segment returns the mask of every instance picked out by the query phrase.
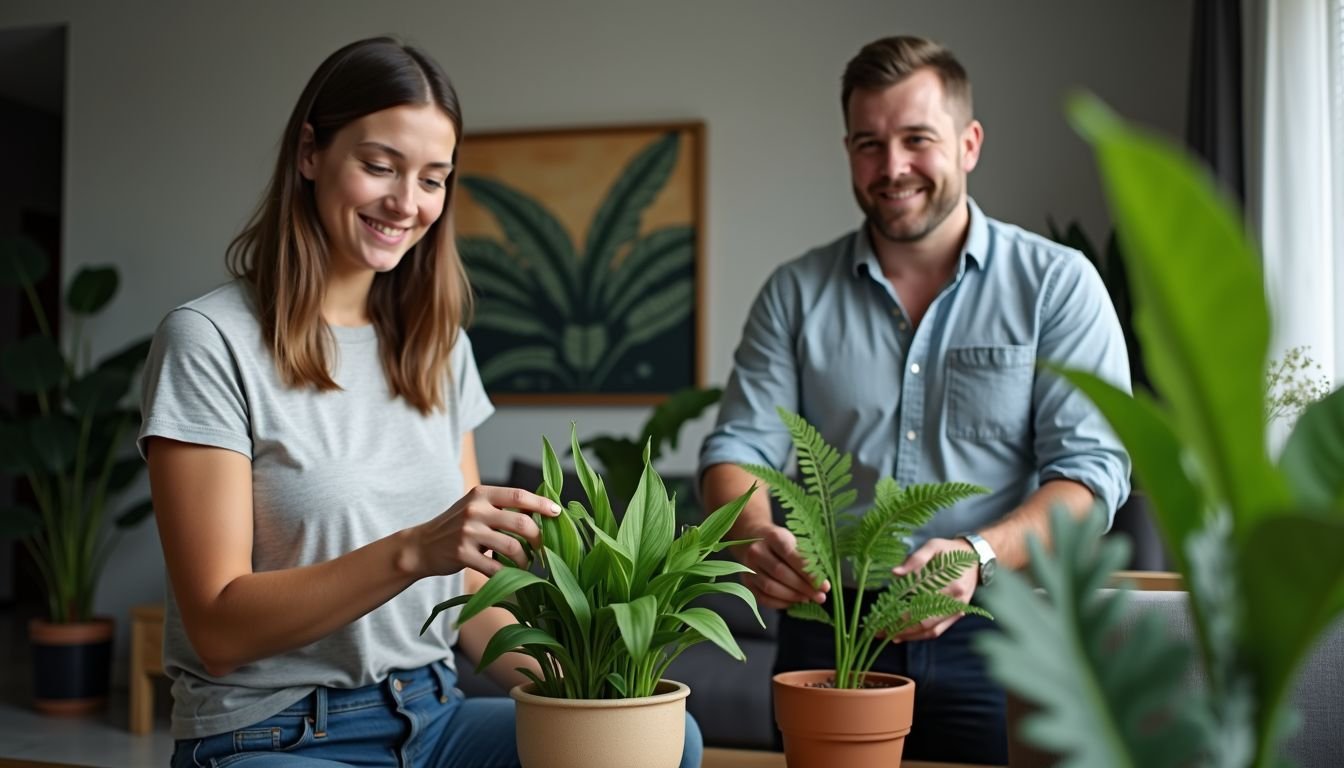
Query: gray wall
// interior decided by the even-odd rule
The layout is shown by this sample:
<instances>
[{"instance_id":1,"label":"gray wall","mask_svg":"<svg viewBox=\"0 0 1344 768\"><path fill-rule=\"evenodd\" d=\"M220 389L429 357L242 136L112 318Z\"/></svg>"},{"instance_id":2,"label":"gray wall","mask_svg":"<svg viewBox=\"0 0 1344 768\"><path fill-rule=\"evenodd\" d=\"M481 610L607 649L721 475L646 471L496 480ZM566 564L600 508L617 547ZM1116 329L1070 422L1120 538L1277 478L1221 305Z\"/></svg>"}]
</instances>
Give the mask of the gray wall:
<instances>
[{"instance_id":1,"label":"gray wall","mask_svg":"<svg viewBox=\"0 0 1344 768\"><path fill-rule=\"evenodd\" d=\"M325 55L351 39L383 32L403 33L438 57L455 80L465 107L468 130L689 119L707 122L707 358L710 383L723 383L750 300L773 266L858 224L842 152L838 81L844 64L860 45L883 34L916 33L940 39L956 51L970 71L987 140L970 189L988 214L1040 230L1047 212L1062 220L1079 217L1096 233L1107 225L1090 155L1061 118L1061 99L1071 87L1089 87L1122 113L1170 135L1182 136L1190 8L1189 0L945 0L941 2L764 0L651 2L604 0L488 2L260 2L177 3L10 0L0 9L0 27L69 23L65 208L65 269L96 262L116 262L128 289L108 310L94 340L101 351L151 330L167 309L225 280L222 250L251 210L264 184L283 122L307 77ZM477 435L483 475L503 477L512 456L536 457L541 432L562 439L572 418L585 433L636 430L645 410L613 408L503 408ZM157 540L149 527L130 535L111 563L100 603L122 617L133 603L155 598L164 587ZM665 470L688 471L708 422L693 424Z\"/></svg>"}]
</instances>

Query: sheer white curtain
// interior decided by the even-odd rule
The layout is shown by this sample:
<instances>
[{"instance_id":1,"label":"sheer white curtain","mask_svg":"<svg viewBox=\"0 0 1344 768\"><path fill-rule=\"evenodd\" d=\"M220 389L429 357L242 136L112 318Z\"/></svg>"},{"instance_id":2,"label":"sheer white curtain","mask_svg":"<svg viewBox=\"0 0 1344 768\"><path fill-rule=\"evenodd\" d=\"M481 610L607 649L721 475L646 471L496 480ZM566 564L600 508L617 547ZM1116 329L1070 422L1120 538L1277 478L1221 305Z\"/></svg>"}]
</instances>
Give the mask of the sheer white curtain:
<instances>
[{"instance_id":1,"label":"sheer white curtain","mask_svg":"<svg viewBox=\"0 0 1344 768\"><path fill-rule=\"evenodd\" d=\"M1280 357L1287 348L1305 345L1336 386L1344 380L1344 0L1264 0L1258 3L1259 53L1261 78L1258 89L1260 141L1259 182L1251 196L1264 254L1267 288L1275 322L1272 356Z\"/></svg>"}]
</instances>

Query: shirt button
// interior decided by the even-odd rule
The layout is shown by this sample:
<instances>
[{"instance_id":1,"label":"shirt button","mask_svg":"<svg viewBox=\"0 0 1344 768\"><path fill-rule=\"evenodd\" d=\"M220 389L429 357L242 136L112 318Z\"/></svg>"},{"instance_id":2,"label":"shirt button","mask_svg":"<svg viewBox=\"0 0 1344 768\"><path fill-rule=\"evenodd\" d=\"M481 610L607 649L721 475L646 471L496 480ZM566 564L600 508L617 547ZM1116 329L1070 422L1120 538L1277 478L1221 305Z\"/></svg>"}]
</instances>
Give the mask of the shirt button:
<instances>
[{"instance_id":1,"label":"shirt button","mask_svg":"<svg viewBox=\"0 0 1344 768\"><path fill-rule=\"evenodd\" d=\"M404 686L404 682L400 679L394 679L393 684L394 689L399 692L403 690Z\"/></svg>"},{"instance_id":2,"label":"shirt button","mask_svg":"<svg viewBox=\"0 0 1344 768\"><path fill-rule=\"evenodd\" d=\"M913 374L917 374L920 372L920 368L919 364L915 363L910 366L910 372Z\"/></svg>"},{"instance_id":3,"label":"shirt button","mask_svg":"<svg viewBox=\"0 0 1344 768\"><path fill-rule=\"evenodd\" d=\"M916 440L917 435L914 430L911 430L906 433L907 440L912 441Z\"/></svg>"},{"instance_id":4,"label":"shirt button","mask_svg":"<svg viewBox=\"0 0 1344 768\"><path fill-rule=\"evenodd\" d=\"M907 329L908 327L907 323L903 320L898 323L898 329L903 331Z\"/></svg>"}]
</instances>

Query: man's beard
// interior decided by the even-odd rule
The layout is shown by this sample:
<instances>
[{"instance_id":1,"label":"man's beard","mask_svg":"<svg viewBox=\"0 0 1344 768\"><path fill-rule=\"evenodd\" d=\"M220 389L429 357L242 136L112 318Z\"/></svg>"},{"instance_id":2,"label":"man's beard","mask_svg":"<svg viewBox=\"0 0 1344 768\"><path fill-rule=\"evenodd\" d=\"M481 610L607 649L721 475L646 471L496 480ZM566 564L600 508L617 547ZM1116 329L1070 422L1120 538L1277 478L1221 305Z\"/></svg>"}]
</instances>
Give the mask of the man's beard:
<instances>
[{"instance_id":1,"label":"man's beard","mask_svg":"<svg viewBox=\"0 0 1344 768\"><path fill-rule=\"evenodd\" d=\"M890 183L869 190L869 197L865 198L856 188L854 194L873 232L888 241L905 243L919 241L933 231L955 211L960 197L960 190L945 186L941 188L935 187L926 207L922 211L904 213L896 219L888 220L883 217L879 195L885 191L910 187L894 183Z\"/></svg>"}]
</instances>

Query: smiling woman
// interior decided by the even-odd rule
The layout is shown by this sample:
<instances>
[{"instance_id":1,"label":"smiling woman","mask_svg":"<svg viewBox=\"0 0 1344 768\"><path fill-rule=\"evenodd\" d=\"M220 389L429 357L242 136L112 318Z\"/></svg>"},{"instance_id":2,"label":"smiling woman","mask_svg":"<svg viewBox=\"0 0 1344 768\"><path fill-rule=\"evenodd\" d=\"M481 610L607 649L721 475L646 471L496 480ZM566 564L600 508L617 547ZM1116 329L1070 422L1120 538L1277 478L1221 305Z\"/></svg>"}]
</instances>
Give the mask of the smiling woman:
<instances>
[{"instance_id":1,"label":"smiling woman","mask_svg":"<svg viewBox=\"0 0 1344 768\"><path fill-rule=\"evenodd\" d=\"M355 42L331 55L316 71L290 116L269 188L252 220L227 251L236 280L169 313L156 334L146 369L140 447L149 464L155 511L171 586L165 620L164 667L173 680L175 767L245 759L256 765L335 763L459 766L517 764L513 703L506 699L465 700L455 686L452 644L478 659L489 637L513 620L503 609L486 610L458 629L446 624L421 636L415 630L436 603L474 591L499 567L490 552L521 559L523 542L540 546L540 531L531 514L559 515L552 501L522 490L480 486L472 431L494 410L484 392L462 323L469 301L466 277L453 241L451 211L461 120L456 94L441 68L423 52L386 37ZM530 659L504 658L489 671L503 684L524 681L517 668L540 671ZM701 742L692 722L685 754L698 763Z\"/></svg>"}]
</instances>

